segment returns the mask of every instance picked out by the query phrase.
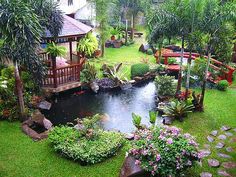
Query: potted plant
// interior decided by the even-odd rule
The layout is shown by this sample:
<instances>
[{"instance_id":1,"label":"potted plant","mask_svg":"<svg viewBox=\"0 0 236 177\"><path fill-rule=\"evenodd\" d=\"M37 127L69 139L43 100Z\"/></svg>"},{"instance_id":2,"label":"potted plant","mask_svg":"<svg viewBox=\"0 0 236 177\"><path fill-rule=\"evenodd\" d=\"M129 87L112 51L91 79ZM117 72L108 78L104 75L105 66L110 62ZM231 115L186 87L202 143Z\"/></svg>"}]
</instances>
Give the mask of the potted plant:
<instances>
[{"instance_id":1,"label":"potted plant","mask_svg":"<svg viewBox=\"0 0 236 177\"><path fill-rule=\"evenodd\" d=\"M117 28L111 28L111 32L110 30L111 35L111 39L112 41L116 40L116 37L119 33L119 29Z\"/></svg>"},{"instance_id":2,"label":"potted plant","mask_svg":"<svg viewBox=\"0 0 236 177\"><path fill-rule=\"evenodd\" d=\"M84 59L84 57L89 57L93 56L95 52L98 48L98 42L96 38L92 33L88 33L86 36L79 41L77 46L77 50L81 55Z\"/></svg>"}]
</instances>

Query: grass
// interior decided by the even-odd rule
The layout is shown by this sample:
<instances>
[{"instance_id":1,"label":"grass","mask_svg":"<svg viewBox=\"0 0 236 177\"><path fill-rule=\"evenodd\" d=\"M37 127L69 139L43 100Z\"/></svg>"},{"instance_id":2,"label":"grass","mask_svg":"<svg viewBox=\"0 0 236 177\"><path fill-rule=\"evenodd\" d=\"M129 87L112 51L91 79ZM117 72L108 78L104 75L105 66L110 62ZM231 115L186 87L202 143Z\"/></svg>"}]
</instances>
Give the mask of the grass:
<instances>
[{"instance_id":1,"label":"grass","mask_svg":"<svg viewBox=\"0 0 236 177\"><path fill-rule=\"evenodd\" d=\"M20 123L12 123L4 121L0 121L0 127L1 132L0 135L0 177L12 177L10 176L25 177L29 176L40 177L46 176L55 177L59 176L88 177L114 177L118 176L120 170L125 156L125 149L123 148L118 155L105 161L105 162L90 166L82 166L70 160L64 158L55 153L50 146L48 139L40 142L34 142L20 131ZM218 129L223 125L228 125L232 127L236 127L236 106L235 102L236 98L236 89L229 89L228 91L222 92L215 90L207 90L205 105L205 113L192 113L183 123L175 122L175 125L182 128L186 132L188 132L197 137L198 142L202 145L206 142L207 135L214 129ZM197 166L189 171L191 177L198 176L200 172L205 171L211 172L216 175L216 169L210 169L207 165L205 160L202 167ZM236 161L236 157L235 153L232 153L233 161ZM210 157L217 158L216 154L213 150L213 155ZM236 170L234 169L231 174L236 175Z\"/></svg>"}]
</instances>

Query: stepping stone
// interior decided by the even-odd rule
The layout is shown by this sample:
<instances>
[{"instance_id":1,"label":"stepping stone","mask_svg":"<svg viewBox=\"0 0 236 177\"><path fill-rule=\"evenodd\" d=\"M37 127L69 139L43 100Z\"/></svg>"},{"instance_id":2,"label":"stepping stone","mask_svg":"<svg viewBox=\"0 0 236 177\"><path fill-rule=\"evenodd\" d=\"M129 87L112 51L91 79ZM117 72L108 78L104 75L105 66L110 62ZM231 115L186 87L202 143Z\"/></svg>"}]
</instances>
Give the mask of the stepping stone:
<instances>
[{"instance_id":1,"label":"stepping stone","mask_svg":"<svg viewBox=\"0 0 236 177\"><path fill-rule=\"evenodd\" d=\"M219 134L218 139L223 140L227 139L226 135L220 135Z\"/></svg>"},{"instance_id":2,"label":"stepping stone","mask_svg":"<svg viewBox=\"0 0 236 177\"><path fill-rule=\"evenodd\" d=\"M207 140L210 142L213 142L214 140L215 139L210 136L207 136Z\"/></svg>"},{"instance_id":3,"label":"stepping stone","mask_svg":"<svg viewBox=\"0 0 236 177\"><path fill-rule=\"evenodd\" d=\"M234 135L233 134L229 132L226 132L225 135L229 137Z\"/></svg>"},{"instance_id":4,"label":"stepping stone","mask_svg":"<svg viewBox=\"0 0 236 177\"><path fill-rule=\"evenodd\" d=\"M229 177L233 177L224 170L218 170L218 172L217 172L219 176Z\"/></svg>"},{"instance_id":5,"label":"stepping stone","mask_svg":"<svg viewBox=\"0 0 236 177\"><path fill-rule=\"evenodd\" d=\"M202 155L203 158L208 156L212 153L211 152L210 150L206 150L204 149L199 151Z\"/></svg>"},{"instance_id":6,"label":"stepping stone","mask_svg":"<svg viewBox=\"0 0 236 177\"><path fill-rule=\"evenodd\" d=\"M233 131L236 132L236 128L234 128Z\"/></svg>"},{"instance_id":7,"label":"stepping stone","mask_svg":"<svg viewBox=\"0 0 236 177\"><path fill-rule=\"evenodd\" d=\"M203 146L205 147L203 148L210 149L210 145L208 144L204 144Z\"/></svg>"},{"instance_id":8,"label":"stepping stone","mask_svg":"<svg viewBox=\"0 0 236 177\"><path fill-rule=\"evenodd\" d=\"M226 154L222 153L218 153L218 156L222 158L232 158L232 157Z\"/></svg>"},{"instance_id":9,"label":"stepping stone","mask_svg":"<svg viewBox=\"0 0 236 177\"><path fill-rule=\"evenodd\" d=\"M220 166L220 162L218 160L214 159L208 159L208 165L211 167L216 167L216 168Z\"/></svg>"},{"instance_id":10,"label":"stepping stone","mask_svg":"<svg viewBox=\"0 0 236 177\"><path fill-rule=\"evenodd\" d=\"M231 127L226 126L222 126L221 129L223 131L227 131L231 129Z\"/></svg>"},{"instance_id":11,"label":"stepping stone","mask_svg":"<svg viewBox=\"0 0 236 177\"><path fill-rule=\"evenodd\" d=\"M236 163L234 162L223 162L222 165L224 168L229 169L236 168Z\"/></svg>"},{"instance_id":12,"label":"stepping stone","mask_svg":"<svg viewBox=\"0 0 236 177\"><path fill-rule=\"evenodd\" d=\"M228 152L233 152L235 150L231 147L227 147L226 150Z\"/></svg>"},{"instance_id":13,"label":"stepping stone","mask_svg":"<svg viewBox=\"0 0 236 177\"><path fill-rule=\"evenodd\" d=\"M217 132L219 131L215 130L210 133L212 136L215 136L219 133Z\"/></svg>"},{"instance_id":14,"label":"stepping stone","mask_svg":"<svg viewBox=\"0 0 236 177\"><path fill-rule=\"evenodd\" d=\"M224 143L220 142L215 146L217 149L221 149L226 145Z\"/></svg>"},{"instance_id":15,"label":"stepping stone","mask_svg":"<svg viewBox=\"0 0 236 177\"><path fill-rule=\"evenodd\" d=\"M211 177L214 176L210 173L206 172L202 172L200 175L200 177Z\"/></svg>"},{"instance_id":16,"label":"stepping stone","mask_svg":"<svg viewBox=\"0 0 236 177\"><path fill-rule=\"evenodd\" d=\"M230 142L235 143L236 142L236 138L232 138L230 141Z\"/></svg>"}]
</instances>

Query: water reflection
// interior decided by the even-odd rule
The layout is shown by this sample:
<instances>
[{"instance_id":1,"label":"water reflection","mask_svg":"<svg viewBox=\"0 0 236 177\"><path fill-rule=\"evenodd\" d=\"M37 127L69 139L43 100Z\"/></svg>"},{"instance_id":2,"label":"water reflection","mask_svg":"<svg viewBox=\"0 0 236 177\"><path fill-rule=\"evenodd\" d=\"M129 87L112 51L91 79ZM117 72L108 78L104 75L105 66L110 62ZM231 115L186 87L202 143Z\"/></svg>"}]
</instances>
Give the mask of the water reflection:
<instances>
[{"instance_id":1,"label":"water reflection","mask_svg":"<svg viewBox=\"0 0 236 177\"><path fill-rule=\"evenodd\" d=\"M53 104L51 110L44 112L45 116L51 120L54 125L65 124L68 122L73 122L73 120L77 118L81 118L92 115L98 113L103 115L103 124L104 128L110 130L114 129L119 130L122 132L130 132L134 130L134 126L132 124L132 112L141 115L143 117L142 124L148 124L148 114L149 110L155 110L155 99L156 89L154 83L150 82L141 86L132 88L124 91L120 91L96 94L88 93L76 96L72 94L69 97L68 95L59 97L57 103Z\"/></svg>"}]
</instances>

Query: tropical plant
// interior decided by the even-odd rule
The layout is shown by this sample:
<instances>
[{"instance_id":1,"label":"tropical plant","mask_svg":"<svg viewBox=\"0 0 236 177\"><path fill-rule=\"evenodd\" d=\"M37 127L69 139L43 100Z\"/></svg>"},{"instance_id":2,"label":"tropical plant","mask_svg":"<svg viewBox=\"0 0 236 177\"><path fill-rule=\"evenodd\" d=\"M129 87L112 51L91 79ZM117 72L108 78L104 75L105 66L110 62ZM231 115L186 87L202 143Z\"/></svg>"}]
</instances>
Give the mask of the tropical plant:
<instances>
[{"instance_id":1,"label":"tropical plant","mask_svg":"<svg viewBox=\"0 0 236 177\"><path fill-rule=\"evenodd\" d=\"M122 63L120 63L112 67L107 66L104 68L103 69L104 75L109 78L113 80L117 86L118 85L122 84L126 81L128 81L128 80L125 76L127 72L128 71L121 70L122 66Z\"/></svg>"},{"instance_id":2,"label":"tropical plant","mask_svg":"<svg viewBox=\"0 0 236 177\"><path fill-rule=\"evenodd\" d=\"M131 66L131 78L133 78L139 76L140 78L140 76L142 77L143 76L150 71L149 65L144 63L139 63L141 64L135 64Z\"/></svg>"},{"instance_id":3,"label":"tropical plant","mask_svg":"<svg viewBox=\"0 0 236 177\"><path fill-rule=\"evenodd\" d=\"M227 80L222 80L218 82L217 85L217 89L222 91L226 91L229 86L229 84Z\"/></svg>"},{"instance_id":4,"label":"tropical plant","mask_svg":"<svg viewBox=\"0 0 236 177\"><path fill-rule=\"evenodd\" d=\"M25 107L23 97L22 85L21 81L18 66L23 66L28 69L38 83L41 83L44 72L43 65L36 51L39 47L40 38L43 33L43 27L48 28L52 34L57 33L58 35L62 27L62 22L59 20L63 19L61 14L57 7L49 5L56 4L48 1L35 1L27 0L29 1L12 0L9 4L9 1L1 0L0 3L0 28L1 38L3 39L3 43L0 48L0 58L3 62L9 60L14 64L15 68L15 81L16 86L20 115L23 119L25 112ZM47 5L47 8L44 7ZM53 26L53 28L49 28Z\"/></svg>"},{"instance_id":5,"label":"tropical plant","mask_svg":"<svg viewBox=\"0 0 236 177\"><path fill-rule=\"evenodd\" d=\"M195 140L189 133L183 134L181 129L174 127L162 126L164 127L155 127L151 129L136 130L134 139L131 143L131 147L128 154L136 159L135 164L140 166L144 170L148 172L153 176L184 176L187 169L193 166L195 162L203 158L203 154L199 151L198 146Z\"/></svg>"},{"instance_id":6,"label":"tropical plant","mask_svg":"<svg viewBox=\"0 0 236 177\"><path fill-rule=\"evenodd\" d=\"M158 94L161 96L173 96L175 91L174 78L175 77L165 75L163 76L156 76L155 81L154 81L156 86L158 90Z\"/></svg>"},{"instance_id":7,"label":"tropical plant","mask_svg":"<svg viewBox=\"0 0 236 177\"><path fill-rule=\"evenodd\" d=\"M81 53L84 58L86 56L91 57L98 48L98 42L96 38L92 33L88 33L84 38L80 40L77 46L77 51Z\"/></svg>"},{"instance_id":8,"label":"tropical plant","mask_svg":"<svg viewBox=\"0 0 236 177\"><path fill-rule=\"evenodd\" d=\"M155 125L158 114L158 112L153 111L149 111L149 122L153 125Z\"/></svg>"},{"instance_id":9,"label":"tropical plant","mask_svg":"<svg viewBox=\"0 0 236 177\"><path fill-rule=\"evenodd\" d=\"M97 77L97 71L95 65L93 65L87 62L83 67L83 69L81 75L81 81L85 82L89 82L94 81Z\"/></svg>"},{"instance_id":10,"label":"tropical plant","mask_svg":"<svg viewBox=\"0 0 236 177\"><path fill-rule=\"evenodd\" d=\"M164 109L165 116L167 116L178 119L178 120L182 121L184 117L186 117L188 113L191 113L194 108L194 107L191 103L190 105L183 101L179 102L181 101L174 101L172 102L168 105L167 106L165 110Z\"/></svg>"},{"instance_id":11,"label":"tropical plant","mask_svg":"<svg viewBox=\"0 0 236 177\"><path fill-rule=\"evenodd\" d=\"M56 45L56 43L54 42L49 43L47 44L47 48L45 50L47 54L49 54L54 57L60 56L64 56L66 53L66 48L63 46Z\"/></svg>"},{"instance_id":12,"label":"tropical plant","mask_svg":"<svg viewBox=\"0 0 236 177\"><path fill-rule=\"evenodd\" d=\"M141 121L142 117L138 115L137 115L134 113L132 113L132 121L134 126L138 129L142 128L141 123Z\"/></svg>"}]
</instances>

